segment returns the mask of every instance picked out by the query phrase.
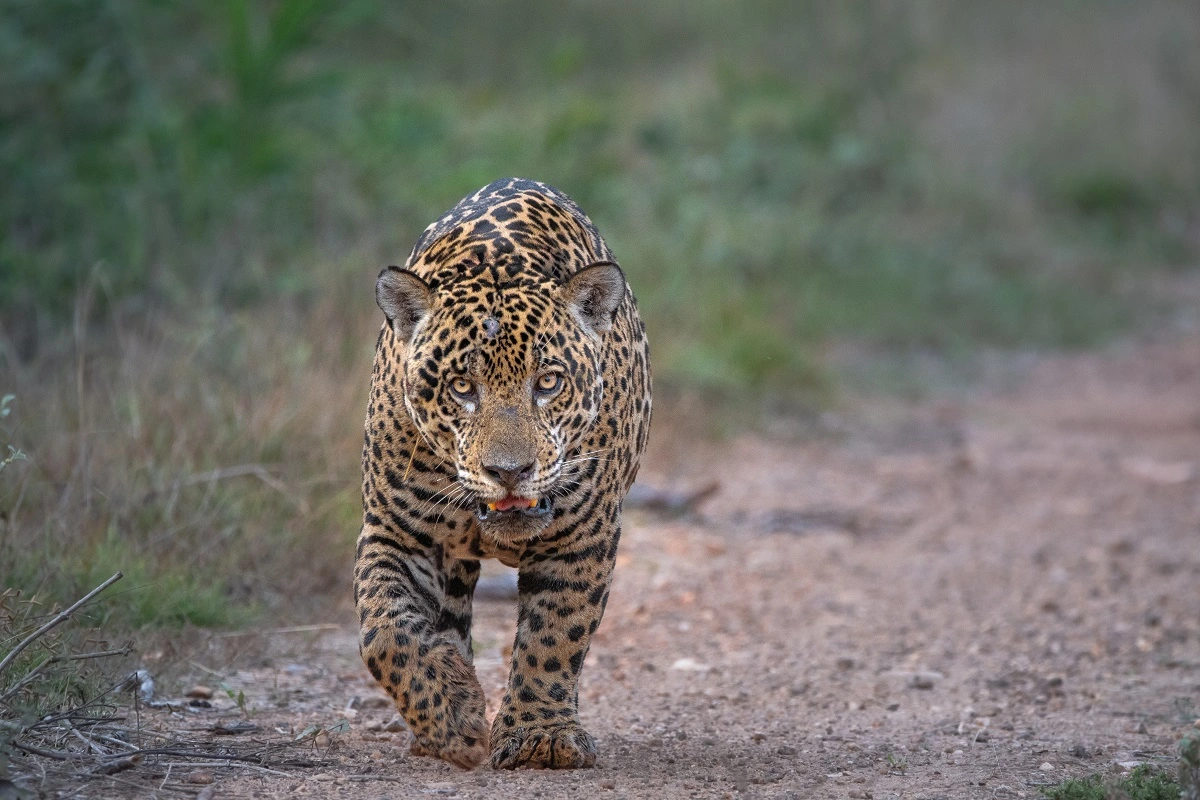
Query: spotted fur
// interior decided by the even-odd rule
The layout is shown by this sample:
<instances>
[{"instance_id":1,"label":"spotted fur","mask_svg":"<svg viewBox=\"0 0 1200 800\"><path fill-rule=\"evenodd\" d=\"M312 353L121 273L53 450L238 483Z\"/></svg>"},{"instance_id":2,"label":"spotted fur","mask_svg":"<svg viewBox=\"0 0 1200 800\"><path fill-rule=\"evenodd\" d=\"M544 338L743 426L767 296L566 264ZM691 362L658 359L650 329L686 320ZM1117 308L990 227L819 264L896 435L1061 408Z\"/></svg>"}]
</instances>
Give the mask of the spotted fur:
<instances>
[{"instance_id":1,"label":"spotted fur","mask_svg":"<svg viewBox=\"0 0 1200 800\"><path fill-rule=\"evenodd\" d=\"M370 672L393 698L415 737L412 751L471 768L489 757L496 768L531 767L574 768L594 765L596 745L579 723L577 681L607 600L620 533L620 508L645 448L651 411L650 367L644 326L623 275L593 224L569 198L546 184L505 178L465 198L421 234L403 270L391 266L380 275L376 297L387 318L378 340L366 424L363 469L364 522L357 546L354 593L361 626L360 652ZM519 615L507 690L490 730L485 721L485 699L472 665L471 633L472 596L483 557L518 568ZM537 506L495 512L513 497Z\"/></svg>"}]
</instances>

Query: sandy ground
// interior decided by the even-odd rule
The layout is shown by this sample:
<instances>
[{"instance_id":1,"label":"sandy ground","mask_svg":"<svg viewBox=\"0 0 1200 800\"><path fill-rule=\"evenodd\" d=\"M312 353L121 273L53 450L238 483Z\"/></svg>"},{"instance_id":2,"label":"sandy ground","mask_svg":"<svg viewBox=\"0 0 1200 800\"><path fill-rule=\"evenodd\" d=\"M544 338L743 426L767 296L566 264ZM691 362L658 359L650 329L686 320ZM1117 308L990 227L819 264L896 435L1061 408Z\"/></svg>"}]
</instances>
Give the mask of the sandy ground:
<instances>
[{"instance_id":1,"label":"sandy ground","mask_svg":"<svg viewBox=\"0 0 1200 800\"><path fill-rule=\"evenodd\" d=\"M652 485L687 488L718 480L721 489L686 517L670 519L629 511L611 602L584 669L580 699L582 719L599 742L599 766L578 772L468 772L408 754L408 733L383 729L395 714L358 660L348 608L337 612L347 624L331 631L275 633L253 669L221 674L226 685L243 691L259 737L347 725L307 740L299 749L310 766L211 770L213 797L710 798L1010 798L1039 796L1039 787L1093 772L1117 774L1132 763L1170 758L1176 741L1200 718L1200 338L1191 336L1093 355L1038 359L1017 378L933 401L857 403L815 433L749 436L700 447L664 425L644 477ZM516 614L511 599L477 602L477 671L495 711ZM132 794L180 797L204 788L192 768L144 767L131 785L95 779L78 796ZM213 709L185 715L189 725L239 719L223 695ZM146 725L180 724L165 712L147 712ZM193 677L214 686L217 678L198 670Z\"/></svg>"}]
</instances>

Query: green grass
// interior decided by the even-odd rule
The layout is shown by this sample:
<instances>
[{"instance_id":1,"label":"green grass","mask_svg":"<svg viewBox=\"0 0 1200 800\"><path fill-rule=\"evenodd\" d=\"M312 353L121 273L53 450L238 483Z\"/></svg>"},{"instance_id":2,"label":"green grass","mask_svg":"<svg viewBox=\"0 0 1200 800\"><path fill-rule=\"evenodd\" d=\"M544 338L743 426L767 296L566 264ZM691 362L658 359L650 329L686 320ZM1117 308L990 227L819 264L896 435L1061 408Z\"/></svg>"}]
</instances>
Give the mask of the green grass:
<instances>
[{"instance_id":1,"label":"green grass","mask_svg":"<svg viewBox=\"0 0 1200 800\"><path fill-rule=\"evenodd\" d=\"M474 1L396 6L364 0L337 6L297 0L262 5L240 0L185 8L151 2L9 1L0 23L0 166L8 177L0 202L9 233L0 240L0 305L28 310L43 337L89 279L101 282L100 301L124 306L163 302L242 307L311 301L336 281L358 285L354 308L369 314L369 279L377 266L402 259L419 230L463 194L503 174L545 179L576 195L612 240L644 304L664 377L700 384L803 387L820 380L820 343L837 336L901 347L1088 345L1126 327L1137 315L1128 288L1150 269L1195 262L1197 240L1188 232L1200 198L1200 155L1189 132L1200 117L1200 64L1171 38L1187 26L1186 3L1026 5L1006 15L978 2L922 20L913 10L868 0L834 6L756 1L732 13L724 3L548 4L539 0L499 9ZM955 130L957 106L987 103L1004 73L1032 59L1042 72L1016 112L996 123L987 140ZM1138 59L1126 72L1079 79L1077 65L1114 46ZM1048 31L1066 31L1055 52L1036 51ZM1162 47L1161 59L1141 54L1145 44Z\"/></svg>"},{"instance_id":2,"label":"green grass","mask_svg":"<svg viewBox=\"0 0 1200 800\"><path fill-rule=\"evenodd\" d=\"M45 550L38 552L5 552L8 562L2 577L7 586L36 587L35 597L62 598L82 595L119 570L126 575L121 584L109 592L109 602L82 616L90 626L123 630L191 625L201 627L235 627L253 618L258 610L251 603L234 598L220 575L232 571L227 568L209 576L196 572L190 564L171 564L165 558L155 562L150 556L138 553L128 541L113 536L82 553L66 555Z\"/></svg>"},{"instance_id":3,"label":"green grass","mask_svg":"<svg viewBox=\"0 0 1200 800\"><path fill-rule=\"evenodd\" d=\"M1138 766L1127 776L1114 780L1095 775L1079 779L1069 779L1053 787L1043 788L1041 793L1050 800L1179 800L1181 790L1179 784L1160 771L1148 766Z\"/></svg>"},{"instance_id":4,"label":"green grass","mask_svg":"<svg viewBox=\"0 0 1200 800\"><path fill-rule=\"evenodd\" d=\"M125 609L111 611L124 625L227 625L344 593L357 509L358 452L374 328L373 279L381 265L402 262L420 230L464 194L504 174L544 179L573 195L600 225L630 278L648 323L658 386L743 402L757 395L782 408L827 402L842 379L830 343L853 342L877 352L969 355L980 348L1079 347L1102 343L1169 309L1146 287L1198 262L1200 204L1200 57L1190 44L1200 33L1189 1L921 4L690 0L491 3L280 0L177 4L138 0L0 0L0 394L16 395L0 440L28 456L0 471L0 582L62 601L110 566L127 570ZM264 474L197 482L197 476L257 464Z\"/></svg>"}]
</instances>

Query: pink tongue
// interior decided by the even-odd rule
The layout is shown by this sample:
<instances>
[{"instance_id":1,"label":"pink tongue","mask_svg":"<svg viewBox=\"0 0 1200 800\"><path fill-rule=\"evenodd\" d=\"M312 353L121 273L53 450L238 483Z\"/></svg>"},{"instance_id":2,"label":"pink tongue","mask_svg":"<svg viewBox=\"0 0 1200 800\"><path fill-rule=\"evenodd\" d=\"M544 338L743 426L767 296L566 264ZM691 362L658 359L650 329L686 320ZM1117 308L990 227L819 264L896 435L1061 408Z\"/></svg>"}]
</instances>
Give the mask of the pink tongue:
<instances>
[{"instance_id":1,"label":"pink tongue","mask_svg":"<svg viewBox=\"0 0 1200 800\"><path fill-rule=\"evenodd\" d=\"M510 495L496 502L496 508L500 511L506 511L511 509L520 507L522 508L529 507L530 503L529 499Z\"/></svg>"}]
</instances>

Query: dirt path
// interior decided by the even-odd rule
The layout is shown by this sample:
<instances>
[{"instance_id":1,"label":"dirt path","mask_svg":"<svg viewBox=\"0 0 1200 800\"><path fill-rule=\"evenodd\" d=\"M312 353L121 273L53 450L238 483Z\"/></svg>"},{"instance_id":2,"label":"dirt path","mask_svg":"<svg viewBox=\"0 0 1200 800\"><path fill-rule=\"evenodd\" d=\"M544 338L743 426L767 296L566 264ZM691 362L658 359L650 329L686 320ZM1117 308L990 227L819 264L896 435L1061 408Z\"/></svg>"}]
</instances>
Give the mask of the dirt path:
<instances>
[{"instance_id":1,"label":"dirt path","mask_svg":"<svg viewBox=\"0 0 1200 800\"><path fill-rule=\"evenodd\" d=\"M631 511L610 605L584 670L580 701L583 720L598 739L599 767L574 773L461 771L407 754L408 733L380 731L394 714L357 659L351 627L317 637L277 636L262 667L226 676L227 683L244 691L260 728L296 731L350 717L350 730L312 745L325 766L284 776L259 773L219 776L215 797L595 797L1036 798L1039 785L1170 755L1176 741L1200 714L1200 338L1041 361L1014 386L974 392L969 399L912 405L880 404L859 407L837 433L791 441L752 437L701 449L679 441L665 428L645 478L658 485L697 486L716 479L723 487L691 517L671 521ZM478 674L494 706L503 685L516 608L509 600L478 603Z\"/></svg>"}]
</instances>

